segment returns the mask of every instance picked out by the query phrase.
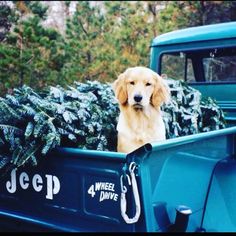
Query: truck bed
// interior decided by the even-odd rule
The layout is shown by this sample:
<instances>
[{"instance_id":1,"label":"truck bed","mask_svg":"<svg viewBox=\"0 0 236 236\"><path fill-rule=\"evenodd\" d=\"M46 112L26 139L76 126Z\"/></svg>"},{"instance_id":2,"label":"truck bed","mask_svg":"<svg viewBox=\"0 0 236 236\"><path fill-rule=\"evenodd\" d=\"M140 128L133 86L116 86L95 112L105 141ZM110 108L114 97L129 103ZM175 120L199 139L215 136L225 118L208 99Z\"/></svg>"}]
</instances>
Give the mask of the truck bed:
<instances>
[{"instance_id":1,"label":"truck bed","mask_svg":"<svg viewBox=\"0 0 236 236\"><path fill-rule=\"evenodd\" d=\"M236 205L230 194L224 195L230 188L230 184L223 186L217 176L227 175L228 168L221 169L220 166L235 165L235 152L236 127L171 139L158 143L147 144L133 152L126 155L122 153L85 150L74 148L59 148L48 154L38 167L26 167L14 170L1 181L0 206L0 231L56 231L79 232L118 232L122 231L129 232L165 232L170 230L170 226L174 224L176 213L176 206L185 205L191 208L192 212L190 216L187 231L193 232L203 228L210 229L215 231L227 229L236 230L236 226L230 222L231 211ZM137 222L132 224L127 224L122 217L120 204L121 188L121 176L126 176L129 165L134 162L137 166L135 174L137 182L141 206L141 214ZM128 190L126 195L127 205L127 214L131 219L135 212L135 204L131 187L125 182ZM216 222L220 218L215 218L210 208L221 204L225 206L223 213L221 226ZM211 197L215 190L220 194L218 198ZM231 171L231 180L236 175Z\"/></svg>"}]
</instances>

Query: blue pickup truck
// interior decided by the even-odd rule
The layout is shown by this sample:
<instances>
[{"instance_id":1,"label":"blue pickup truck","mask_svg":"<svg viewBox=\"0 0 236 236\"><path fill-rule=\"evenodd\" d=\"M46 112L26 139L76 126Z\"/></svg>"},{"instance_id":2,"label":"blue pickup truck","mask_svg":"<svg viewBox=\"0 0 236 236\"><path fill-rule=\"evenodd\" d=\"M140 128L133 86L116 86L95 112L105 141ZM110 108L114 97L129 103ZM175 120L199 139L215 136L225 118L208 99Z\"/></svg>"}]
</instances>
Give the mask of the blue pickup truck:
<instances>
[{"instance_id":1,"label":"blue pickup truck","mask_svg":"<svg viewBox=\"0 0 236 236\"><path fill-rule=\"evenodd\" d=\"M190 85L199 90L204 95L214 98L225 113L227 127L223 129L181 137L169 139L158 143L149 143L129 154L91 150L85 150L74 148L61 147L54 150L36 167L25 167L12 171L0 181L0 231L34 231L41 232L45 231L88 232L214 232L229 232L236 231L236 122L236 22L231 22L212 25L189 28L160 35L153 40L151 45L150 68L160 74L167 74L169 77L184 80Z\"/></svg>"}]
</instances>

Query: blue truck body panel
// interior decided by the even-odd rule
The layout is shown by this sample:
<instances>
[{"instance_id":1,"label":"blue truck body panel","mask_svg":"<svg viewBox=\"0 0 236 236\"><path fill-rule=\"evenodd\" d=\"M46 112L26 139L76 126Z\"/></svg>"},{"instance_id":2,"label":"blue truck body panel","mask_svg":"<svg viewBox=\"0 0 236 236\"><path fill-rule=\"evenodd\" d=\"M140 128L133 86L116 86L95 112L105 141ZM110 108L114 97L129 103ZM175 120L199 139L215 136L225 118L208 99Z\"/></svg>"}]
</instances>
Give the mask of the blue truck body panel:
<instances>
[{"instance_id":1,"label":"blue truck body panel","mask_svg":"<svg viewBox=\"0 0 236 236\"><path fill-rule=\"evenodd\" d=\"M217 206L222 204L213 197L209 201L208 191L212 191L212 186L211 179L213 174L215 177L215 168L219 162L225 161L230 163L235 162L235 136L236 127L227 129L189 136L168 140L164 143L156 143L152 144L151 152L146 157L142 159L142 163L140 166L140 176L143 194L144 209L145 219L149 219L146 223L147 231L152 232L158 231L161 232L168 232L170 225L174 223L176 215L176 207L180 205L185 205L191 208L193 213L189 216L188 232L194 232L203 227L209 230L205 225L208 217L205 213L205 204L208 211L208 202L215 207L221 217L222 221L224 221L225 227L219 227L216 223L214 226L214 231L227 231L230 221L223 216L221 211ZM221 187L218 191L224 191L224 183ZM231 199L230 204L235 205L236 202ZM229 183L227 189L230 192ZM227 176L227 171L223 174ZM228 212L224 212L228 216ZM226 203L229 200L225 199Z\"/></svg>"},{"instance_id":2,"label":"blue truck body panel","mask_svg":"<svg viewBox=\"0 0 236 236\"><path fill-rule=\"evenodd\" d=\"M48 230L79 231L132 231L133 226L123 224L120 214L118 196L120 196L120 177L122 170L122 165L125 161L125 155L120 153L87 151L71 148L59 148L47 156L43 162L35 169L31 167L22 169L16 171L16 177L6 176L5 181L1 181L1 215L9 216L36 224L39 226L48 228ZM36 174L42 177L42 182L42 190L38 192L33 188L33 178ZM7 184L11 182L11 189L14 181L16 182L15 192L10 193L7 188ZM59 181L59 193L53 194L53 186ZM94 186L95 195L93 196L88 193L89 187ZM106 199L106 193L113 194L113 198ZM27 188L23 189L21 183L28 184ZM22 173L26 173L30 178L23 177ZM54 176L58 181L53 181Z\"/></svg>"},{"instance_id":3,"label":"blue truck body panel","mask_svg":"<svg viewBox=\"0 0 236 236\"><path fill-rule=\"evenodd\" d=\"M221 23L202 26L194 27L190 27L185 29L177 30L167 33L158 36L152 40L152 44L151 45L152 47L166 45L186 44L196 42L207 41L223 39L223 40L230 39L236 39L236 32L235 30L236 26L236 22L228 22L226 23Z\"/></svg>"}]
</instances>

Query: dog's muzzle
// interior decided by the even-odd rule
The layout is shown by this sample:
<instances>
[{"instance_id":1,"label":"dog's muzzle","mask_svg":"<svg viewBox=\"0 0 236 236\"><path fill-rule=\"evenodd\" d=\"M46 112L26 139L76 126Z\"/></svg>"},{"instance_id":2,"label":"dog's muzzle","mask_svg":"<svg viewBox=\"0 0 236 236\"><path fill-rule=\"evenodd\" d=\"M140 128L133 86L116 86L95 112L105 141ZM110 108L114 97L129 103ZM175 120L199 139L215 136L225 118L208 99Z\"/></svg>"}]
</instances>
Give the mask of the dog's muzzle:
<instances>
[{"instance_id":1,"label":"dog's muzzle","mask_svg":"<svg viewBox=\"0 0 236 236\"><path fill-rule=\"evenodd\" d=\"M142 109L144 107L139 103L137 103L133 105L134 109Z\"/></svg>"},{"instance_id":2,"label":"dog's muzzle","mask_svg":"<svg viewBox=\"0 0 236 236\"><path fill-rule=\"evenodd\" d=\"M143 97L140 95L136 95L134 96L134 100L136 103L132 106L136 109L142 109L143 107L140 102L141 102Z\"/></svg>"}]
</instances>

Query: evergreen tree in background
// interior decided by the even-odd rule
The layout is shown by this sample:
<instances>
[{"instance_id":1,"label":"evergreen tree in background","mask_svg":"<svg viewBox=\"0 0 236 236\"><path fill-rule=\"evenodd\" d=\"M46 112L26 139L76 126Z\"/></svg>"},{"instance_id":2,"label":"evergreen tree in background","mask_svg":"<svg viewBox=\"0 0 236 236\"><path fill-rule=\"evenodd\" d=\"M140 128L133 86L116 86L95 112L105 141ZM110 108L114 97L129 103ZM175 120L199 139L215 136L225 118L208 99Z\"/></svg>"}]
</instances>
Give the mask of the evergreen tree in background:
<instances>
[{"instance_id":1,"label":"evergreen tree in background","mask_svg":"<svg viewBox=\"0 0 236 236\"><path fill-rule=\"evenodd\" d=\"M13 10L11 8L7 3L6 1L1 1L0 4L0 42L1 42L6 38L6 34L9 32L11 27L14 22L16 22L16 17Z\"/></svg>"},{"instance_id":2,"label":"evergreen tree in background","mask_svg":"<svg viewBox=\"0 0 236 236\"><path fill-rule=\"evenodd\" d=\"M114 81L120 73L124 71L127 67L140 65L149 66L150 43L153 38L163 33L188 27L236 20L236 1L109 1L97 2L83 1L73 2L76 6L75 13L71 16L68 12L72 2L68 1L64 2L67 19L66 32L62 34L56 29L46 27L42 24L48 19L46 6L42 2L32 1L12 1L13 8L8 6L7 1L0 1L0 95L4 95L8 91L24 84L28 85L35 89L41 89L50 85L58 84L65 86L75 81L96 81L107 82Z\"/></svg>"},{"instance_id":3,"label":"evergreen tree in background","mask_svg":"<svg viewBox=\"0 0 236 236\"><path fill-rule=\"evenodd\" d=\"M116 71L116 75L124 71L127 67L141 65L148 66L150 38L150 24L147 24L148 20L147 9L142 3L138 2L133 2L125 1L121 2L111 1L107 1L105 4L105 8L107 12L107 18L106 23L112 25L112 28L110 25L110 32L108 33L111 38L109 43L113 48L115 52L116 56L112 62L112 66Z\"/></svg>"},{"instance_id":4,"label":"evergreen tree in background","mask_svg":"<svg viewBox=\"0 0 236 236\"><path fill-rule=\"evenodd\" d=\"M105 53L102 51L106 45L104 39L104 17L101 13L99 8L95 6L90 5L89 1L82 1L77 3L75 12L72 18L68 18L67 22L66 37L66 54L68 58L63 73L65 77L72 81L77 80L83 81L90 80L94 80L98 79L100 75L106 73L107 69L105 65L104 57Z\"/></svg>"},{"instance_id":5,"label":"evergreen tree in background","mask_svg":"<svg viewBox=\"0 0 236 236\"><path fill-rule=\"evenodd\" d=\"M84 81L89 80L110 81L114 81L120 73L124 71L127 67L132 66L141 65L148 66L149 54L149 47L151 39L150 34L151 25L147 24L148 19L147 10L142 3L123 1L125 2L109 1L105 2L103 11L97 6L93 6L87 1L77 2L76 11L72 19L68 18L66 36L66 52L69 59L65 65L64 72L64 76L73 80L78 80Z\"/></svg>"},{"instance_id":6,"label":"evergreen tree in background","mask_svg":"<svg viewBox=\"0 0 236 236\"><path fill-rule=\"evenodd\" d=\"M236 1L169 1L165 8L160 12L158 24L159 32L162 33L170 32L170 31L184 28L189 27L205 25L218 23L225 22L236 21Z\"/></svg>"},{"instance_id":7,"label":"evergreen tree in background","mask_svg":"<svg viewBox=\"0 0 236 236\"><path fill-rule=\"evenodd\" d=\"M46 15L47 8L43 6L40 2L29 2L19 1L15 3L16 10L16 14L18 14L18 20L12 31L6 36L6 40L0 45L0 54L1 58L0 63L0 78L2 87L1 90L11 89L26 84L38 89L59 82L61 77L60 72L64 62L64 44L63 39L57 31L53 29L47 29L42 26L41 23L47 16Z\"/></svg>"}]
</instances>

